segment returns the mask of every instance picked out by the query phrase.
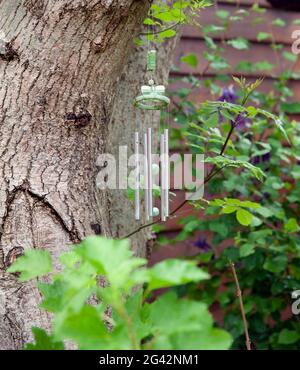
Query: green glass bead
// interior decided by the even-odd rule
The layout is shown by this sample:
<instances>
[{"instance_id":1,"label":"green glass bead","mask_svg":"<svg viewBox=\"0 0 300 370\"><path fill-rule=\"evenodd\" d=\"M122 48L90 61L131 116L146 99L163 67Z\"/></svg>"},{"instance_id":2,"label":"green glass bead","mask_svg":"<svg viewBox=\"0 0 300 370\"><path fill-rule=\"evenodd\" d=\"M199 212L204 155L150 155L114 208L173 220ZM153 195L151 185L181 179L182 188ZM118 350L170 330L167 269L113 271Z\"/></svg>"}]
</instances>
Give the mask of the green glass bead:
<instances>
[{"instance_id":1,"label":"green glass bead","mask_svg":"<svg viewBox=\"0 0 300 370\"><path fill-rule=\"evenodd\" d=\"M156 50L149 50L147 54L147 70L150 71L155 71L156 69L156 64L157 54Z\"/></svg>"}]
</instances>

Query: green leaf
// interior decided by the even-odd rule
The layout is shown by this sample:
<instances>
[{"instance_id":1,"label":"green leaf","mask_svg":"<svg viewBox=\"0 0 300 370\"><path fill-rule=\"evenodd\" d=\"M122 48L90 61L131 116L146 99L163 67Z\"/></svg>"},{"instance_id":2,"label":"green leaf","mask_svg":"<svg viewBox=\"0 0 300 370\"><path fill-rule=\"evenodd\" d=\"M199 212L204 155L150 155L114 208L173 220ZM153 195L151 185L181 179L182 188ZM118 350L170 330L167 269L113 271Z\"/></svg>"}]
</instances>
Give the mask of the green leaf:
<instances>
[{"instance_id":1,"label":"green leaf","mask_svg":"<svg viewBox=\"0 0 300 370\"><path fill-rule=\"evenodd\" d=\"M216 13L216 15L220 18L224 20L227 19L230 15L230 13L228 11L224 10L217 10Z\"/></svg>"},{"instance_id":2,"label":"green leaf","mask_svg":"<svg viewBox=\"0 0 300 370\"><path fill-rule=\"evenodd\" d=\"M249 43L247 39L241 38L236 38L238 39L233 39L226 42L234 48L240 50L245 50L249 49Z\"/></svg>"},{"instance_id":3,"label":"green leaf","mask_svg":"<svg viewBox=\"0 0 300 370\"><path fill-rule=\"evenodd\" d=\"M59 320L59 315L54 321L54 332L56 337L63 339L68 339L73 341L78 344L80 349L93 350L107 349L107 342L109 337L109 333L99 313L95 307L85 305L78 313L71 313L62 320Z\"/></svg>"},{"instance_id":4,"label":"green leaf","mask_svg":"<svg viewBox=\"0 0 300 370\"><path fill-rule=\"evenodd\" d=\"M275 66L274 64L270 63L267 61L262 61L260 62L254 63L253 66L254 70L264 71L268 71L272 70Z\"/></svg>"},{"instance_id":5,"label":"green leaf","mask_svg":"<svg viewBox=\"0 0 300 370\"><path fill-rule=\"evenodd\" d=\"M168 23L172 22L177 21L177 17L172 14L172 12L168 11L164 12L155 13L154 16L155 18L167 23Z\"/></svg>"},{"instance_id":6,"label":"green leaf","mask_svg":"<svg viewBox=\"0 0 300 370\"><path fill-rule=\"evenodd\" d=\"M52 269L52 263L50 255L48 251L39 249L29 249L25 251L24 255L20 257L9 267L7 271L11 273L17 272L21 272L19 279L21 281L26 281L40 276L47 275Z\"/></svg>"},{"instance_id":7,"label":"green leaf","mask_svg":"<svg viewBox=\"0 0 300 370\"><path fill-rule=\"evenodd\" d=\"M157 23L155 22L150 18L146 18L144 21L144 24L147 25L154 25Z\"/></svg>"},{"instance_id":8,"label":"green leaf","mask_svg":"<svg viewBox=\"0 0 300 370\"><path fill-rule=\"evenodd\" d=\"M192 301L184 299L179 300L174 293L171 292L164 295L152 304L147 307L150 321L152 324L152 332L154 344L153 349L219 349L228 349L233 342L229 334L221 330L213 328L213 323L211 315L208 310L206 305L200 302Z\"/></svg>"},{"instance_id":9,"label":"green leaf","mask_svg":"<svg viewBox=\"0 0 300 370\"><path fill-rule=\"evenodd\" d=\"M300 113L300 103L294 102L286 102L281 104L281 109L285 112L289 114L296 114Z\"/></svg>"},{"instance_id":10,"label":"green leaf","mask_svg":"<svg viewBox=\"0 0 300 370\"><path fill-rule=\"evenodd\" d=\"M225 214L229 214L234 213L237 209L237 207L233 206L226 206L221 209L221 213Z\"/></svg>"},{"instance_id":11,"label":"green leaf","mask_svg":"<svg viewBox=\"0 0 300 370\"><path fill-rule=\"evenodd\" d=\"M188 54L182 57L181 56L181 60L182 62L187 64L194 68L196 68L198 64L198 60L197 56L193 53L189 54Z\"/></svg>"},{"instance_id":12,"label":"green leaf","mask_svg":"<svg viewBox=\"0 0 300 370\"><path fill-rule=\"evenodd\" d=\"M139 281L137 279L143 277L138 274L134 274L137 268L146 264L146 260L139 258L133 258L133 253L129 248L129 240L116 240L95 236L91 236L84 240L75 250L80 256L93 265L96 269L98 274L105 275L114 288L126 286L128 290L137 283L143 283L145 280Z\"/></svg>"},{"instance_id":13,"label":"green leaf","mask_svg":"<svg viewBox=\"0 0 300 370\"><path fill-rule=\"evenodd\" d=\"M248 243L244 244L240 247L240 257L246 257L254 253L255 251L255 246L252 244L246 244Z\"/></svg>"},{"instance_id":14,"label":"green leaf","mask_svg":"<svg viewBox=\"0 0 300 370\"><path fill-rule=\"evenodd\" d=\"M290 218L284 226L284 230L288 232L293 233L299 231L300 231L300 228L296 219L294 218Z\"/></svg>"},{"instance_id":15,"label":"green leaf","mask_svg":"<svg viewBox=\"0 0 300 370\"><path fill-rule=\"evenodd\" d=\"M148 306L149 319L152 325L152 330L154 335L168 335L181 332L196 331L201 332L212 327L213 323L212 317L204 303L185 299L178 299L174 292L169 292L158 298L155 302Z\"/></svg>"},{"instance_id":16,"label":"green leaf","mask_svg":"<svg viewBox=\"0 0 300 370\"><path fill-rule=\"evenodd\" d=\"M25 349L28 350L64 350L64 346L63 342L58 341L54 341L53 337L48 335L45 330L36 327L32 327L32 332L34 336L35 342L34 344L30 343L26 344Z\"/></svg>"},{"instance_id":17,"label":"green leaf","mask_svg":"<svg viewBox=\"0 0 300 370\"><path fill-rule=\"evenodd\" d=\"M284 271L287 265L288 261L288 260L287 256L283 255L278 255L280 256L272 257L268 257L263 266L264 269L271 272L275 274L278 274Z\"/></svg>"},{"instance_id":18,"label":"green leaf","mask_svg":"<svg viewBox=\"0 0 300 370\"><path fill-rule=\"evenodd\" d=\"M205 162L212 163L218 166L219 167L233 167L237 168L241 167L249 170L257 179L261 181L264 179L265 175L262 170L258 167L257 167L246 161L238 160L234 160L224 156L218 156L214 157L209 157L205 159Z\"/></svg>"},{"instance_id":19,"label":"green leaf","mask_svg":"<svg viewBox=\"0 0 300 370\"><path fill-rule=\"evenodd\" d=\"M271 210L265 207L262 207L262 206L255 210L255 212L256 212L262 216L266 218L272 217L274 214Z\"/></svg>"},{"instance_id":20,"label":"green leaf","mask_svg":"<svg viewBox=\"0 0 300 370\"><path fill-rule=\"evenodd\" d=\"M257 40L259 41L263 41L269 39L273 38L272 37L271 34L264 32L259 32L257 35Z\"/></svg>"},{"instance_id":21,"label":"green leaf","mask_svg":"<svg viewBox=\"0 0 300 370\"><path fill-rule=\"evenodd\" d=\"M297 60L297 55L294 54L290 52L284 51L282 54L284 58L292 62L296 62Z\"/></svg>"},{"instance_id":22,"label":"green leaf","mask_svg":"<svg viewBox=\"0 0 300 370\"><path fill-rule=\"evenodd\" d=\"M149 276L150 280L149 283L148 290L152 290L174 286L186 284L192 282L198 282L209 278L209 275L196 265L197 261L188 261L173 259L168 259L155 265L149 271Z\"/></svg>"},{"instance_id":23,"label":"green leaf","mask_svg":"<svg viewBox=\"0 0 300 370\"><path fill-rule=\"evenodd\" d=\"M292 344L296 342L300 339L300 333L297 333L299 332L292 330L284 329L280 332L278 340L279 345L280 344L286 344L284 345Z\"/></svg>"},{"instance_id":24,"label":"green leaf","mask_svg":"<svg viewBox=\"0 0 300 370\"><path fill-rule=\"evenodd\" d=\"M249 212L243 209L239 209L236 213L236 216L237 220L241 225L245 226L249 226L251 224L253 217L253 215Z\"/></svg>"},{"instance_id":25,"label":"green leaf","mask_svg":"<svg viewBox=\"0 0 300 370\"><path fill-rule=\"evenodd\" d=\"M282 120L280 118L273 114L267 111L262 109L258 109L258 113L259 113L264 116L272 120L287 140L289 143L290 141L285 129L284 129Z\"/></svg>"},{"instance_id":26,"label":"green leaf","mask_svg":"<svg viewBox=\"0 0 300 370\"><path fill-rule=\"evenodd\" d=\"M278 18L276 19L271 23L275 26L282 27L283 27L287 24L286 23L283 19L279 18Z\"/></svg>"},{"instance_id":27,"label":"green leaf","mask_svg":"<svg viewBox=\"0 0 300 370\"><path fill-rule=\"evenodd\" d=\"M159 37L162 38L171 38L175 36L176 35L176 31L172 29L168 29L170 30L166 30L159 33Z\"/></svg>"},{"instance_id":28,"label":"green leaf","mask_svg":"<svg viewBox=\"0 0 300 370\"><path fill-rule=\"evenodd\" d=\"M232 338L230 334L220 329L212 328L205 332L201 333L194 331L178 333L171 336L170 341L172 344L172 349L179 350L226 350L230 348L232 343Z\"/></svg>"},{"instance_id":29,"label":"green leaf","mask_svg":"<svg viewBox=\"0 0 300 370\"><path fill-rule=\"evenodd\" d=\"M79 267L64 273L63 277L54 276L54 282L51 284L43 283L39 283L38 286L44 298L40 305L40 307L52 312L57 313L66 310L70 308L74 311L79 311L91 294L95 292L96 286L95 272L89 264L81 264Z\"/></svg>"}]
</instances>

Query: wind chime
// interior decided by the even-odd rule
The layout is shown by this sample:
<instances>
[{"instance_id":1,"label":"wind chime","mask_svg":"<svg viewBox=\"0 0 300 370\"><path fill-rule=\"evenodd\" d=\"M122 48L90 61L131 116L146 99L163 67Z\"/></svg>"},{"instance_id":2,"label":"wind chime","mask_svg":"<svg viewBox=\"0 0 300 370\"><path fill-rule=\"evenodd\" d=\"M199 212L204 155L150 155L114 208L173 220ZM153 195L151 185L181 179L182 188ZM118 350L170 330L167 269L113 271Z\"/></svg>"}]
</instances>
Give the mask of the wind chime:
<instances>
[{"instance_id":1,"label":"wind chime","mask_svg":"<svg viewBox=\"0 0 300 370\"><path fill-rule=\"evenodd\" d=\"M154 206L153 195L153 181L154 175L157 170L157 164L153 163L152 145L152 127L148 127L144 133L135 132L135 141L134 145L135 161L135 214L135 218L137 221L141 219L141 206L140 191L143 185L144 191L145 217L148 222L153 217L160 216L162 221L165 221L169 215L169 190L170 186L169 161L169 133L168 127L164 129L160 137L160 162L159 170L160 186L160 195L161 201L160 210ZM147 75L149 76L148 85L141 86L141 95L137 96L134 103L137 108L148 111L158 110L161 111L167 108L170 103L170 99L165 94L165 87L162 85L157 85L154 80L155 76L157 58L157 54L156 50L149 50L147 53ZM141 181L141 176L140 149L143 149L143 181Z\"/></svg>"}]
</instances>

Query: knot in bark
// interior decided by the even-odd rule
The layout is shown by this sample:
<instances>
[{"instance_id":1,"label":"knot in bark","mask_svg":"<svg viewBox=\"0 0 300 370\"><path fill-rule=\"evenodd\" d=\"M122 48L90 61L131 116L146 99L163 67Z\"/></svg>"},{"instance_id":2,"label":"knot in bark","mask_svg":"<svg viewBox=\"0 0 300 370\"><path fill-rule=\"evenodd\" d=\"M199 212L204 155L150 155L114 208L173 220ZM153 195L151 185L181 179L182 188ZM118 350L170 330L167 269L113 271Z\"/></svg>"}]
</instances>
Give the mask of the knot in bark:
<instances>
[{"instance_id":1,"label":"knot in bark","mask_svg":"<svg viewBox=\"0 0 300 370\"><path fill-rule=\"evenodd\" d=\"M17 52L13 49L12 44L11 42L8 42L2 39L0 39L0 59L1 59L8 62L18 58L18 56Z\"/></svg>"}]
</instances>

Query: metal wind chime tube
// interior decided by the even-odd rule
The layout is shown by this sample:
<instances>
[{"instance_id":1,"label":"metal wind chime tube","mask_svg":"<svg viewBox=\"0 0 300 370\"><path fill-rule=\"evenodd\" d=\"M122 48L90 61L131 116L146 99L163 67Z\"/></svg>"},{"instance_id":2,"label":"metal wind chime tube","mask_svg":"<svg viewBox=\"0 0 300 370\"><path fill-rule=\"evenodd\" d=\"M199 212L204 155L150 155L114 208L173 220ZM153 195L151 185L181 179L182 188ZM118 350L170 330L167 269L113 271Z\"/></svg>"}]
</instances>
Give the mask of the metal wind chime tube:
<instances>
[{"instance_id":1,"label":"metal wind chime tube","mask_svg":"<svg viewBox=\"0 0 300 370\"><path fill-rule=\"evenodd\" d=\"M160 170L160 176L161 196L161 221L166 221L165 204L165 178L166 180L165 171L166 169L165 164L165 143L164 134L161 134L160 143L160 161L161 165Z\"/></svg>"},{"instance_id":2,"label":"metal wind chime tube","mask_svg":"<svg viewBox=\"0 0 300 370\"><path fill-rule=\"evenodd\" d=\"M164 192L165 192L164 196L165 204L165 216L169 218L169 194L170 182L169 163L169 130L165 128L164 133L164 154L165 160L164 158L165 176L165 187Z\"/></svg>"},{"instance_id":3,"label":"metal wind chime tube","mask_svg":"<svg viewBox=\"0 0 300 370\"><path fill-rule=\"evenodd\" d=\"M152 129L148 127L147 132L147 151L148 171L148 184L149 212L149 216L152 217L153 215L153 190L152 192L153 187L153 183L152 166Z\"/></svg>"},{"instance_id":4,"label":"metal wind chime tube","mask_svg":"<svg viewBox=\"0 0 300 370\"><path fill-rule=\"evenodd\" d=\"M148 191L149 186L148 179L148 162L147 158L148 154L147 143L147 135L145 132L144 137L144 185L145 203L145 213L146 219L148 222L150 218L149 215L149 195Z\"/></svg>"},{"instance_id":5,"label":"metal wind chime tube","mask_svg":"<svg viewBox=\"0 0 300 370\"><path fill-rule=\"evenodd\" d=\"M136 220L140 220L140 172L139 153L139 133L135 131L135 218Z\"/></svg>"}]
</instances>

